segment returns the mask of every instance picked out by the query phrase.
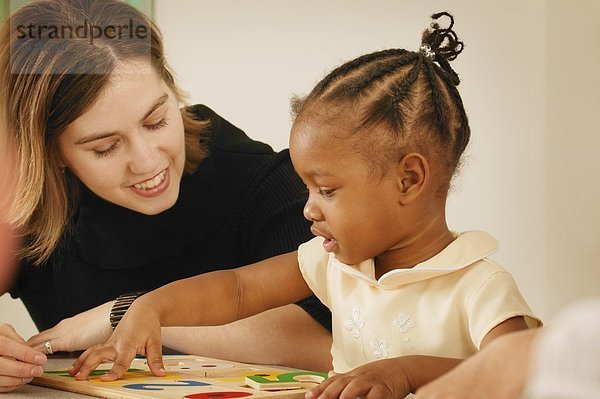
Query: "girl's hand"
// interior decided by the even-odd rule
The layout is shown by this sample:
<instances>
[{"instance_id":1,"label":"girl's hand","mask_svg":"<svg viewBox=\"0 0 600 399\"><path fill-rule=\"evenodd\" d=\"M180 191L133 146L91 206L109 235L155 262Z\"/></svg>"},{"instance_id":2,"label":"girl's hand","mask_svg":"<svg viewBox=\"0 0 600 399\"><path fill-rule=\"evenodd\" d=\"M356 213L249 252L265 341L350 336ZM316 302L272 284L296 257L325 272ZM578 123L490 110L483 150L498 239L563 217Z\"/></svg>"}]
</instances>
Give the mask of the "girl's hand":
<instances>
[{"instance_id":1,"label":"girl's hand","mask_svg":"<svg viewBox=\"0 0 600 399\"><path fill-rule=\"evenodd\" d=\"M368 363L356 368L348 373L338 374L330 372L329 378L305 394L305 399L328 399L343 398L354 399L359 397L371 399L394 399L403 398L411 392L411 388L408 376L402 366L400 359L386 359Z\"/></svg>"},{"instance_id":2,"label":"girl's hand","mask_svg":"<svg viewBox=\"0 0 600 399\"><path fill-rule=\"evenodd\" d=\"M158 315L149 307L139 306L140 296L130 307L109 339L105 344L95 345L86 350L74 363L68 372L78 380L84 380L100 364L107 361L113 361L114 365L109 372L100 378L104 381L113 381L121 377L129 368L132 361L137 354L145 355L151 372L156 376L166 376L162 360L161 351L162 347L161 338L161 328Z\"/></svg>"},{"instance_id":3,"label":"girl's hand","mask_svg":"<svg viewBox=\"0 0 600 399\"><path fill-rule=\"evenodd\" d=\"M13 327L7 324L0 324L0 392L7 392L12 391L31 381L35 377L41 376L43 372L42 366L46 363L47 359L44 354L29 347L21 337L16 332Z\"/></svg>"},{"instance_id":4,"label":"girl's hand","mask_svg":"<svg viewBox=\"0 0 600 399\"><path fill-rule=\"evenodd\" d=\"M52 347L54 352L71 352L79 350L84 350L96 344L104 343L110 338L112 331L110 324L109 317L112 306L114 302L112 301L106 303L72 317L63 320L52 328L44 331L32 337L27 341L28 345L44 353L45 349L44 342L51 340Z\"/></svg>"}]
</instances>

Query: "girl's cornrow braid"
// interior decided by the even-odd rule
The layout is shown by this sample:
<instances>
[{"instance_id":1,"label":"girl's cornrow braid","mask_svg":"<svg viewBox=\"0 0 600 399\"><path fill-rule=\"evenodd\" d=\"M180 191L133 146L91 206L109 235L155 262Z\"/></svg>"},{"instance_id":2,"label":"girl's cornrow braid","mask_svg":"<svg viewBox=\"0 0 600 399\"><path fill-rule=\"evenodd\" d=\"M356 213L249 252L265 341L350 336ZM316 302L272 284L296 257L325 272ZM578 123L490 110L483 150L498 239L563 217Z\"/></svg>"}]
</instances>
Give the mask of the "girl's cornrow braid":
<instances>
[{"instance_id":1,"label":"girl's cornrow braid","mask_svg":"<svg viewBox=\"0 0 600 399\"><path fill-rule=\"evenodd\" d=\"M438 76L442 79L450 97L452 99L452 103L458 115L460 126L456 133L456 137L452 138L454 142L453 147L453 161L456 163L467 146L470 139L470 130L468 126L468 118L465 111L462 99L456 87L447 73L444 73L438 70Z\"/></svg>"},{"instance_id":2,"label":"girl's cornrow braid","mask_svg":"<svg viewBox=\"0 0 600 399\"><path fill-rule=\"evenodd\" d=\"M423 64L424 56L414 53L417 57L416 61L414 66L400 83L395 86L397 87L393 90L392 99L394 104L397 105L403 100L404 100L409 92L411 87L416 81L418 77Z\"/></svg>"},{"instance_id":3,"label":"girl's cornrow braid","mask_svg":"<svg viewBox=\"0 0 600 399\"><path fill-rule=\"evenodd\" d=\"M404 116L398 109L398 105L403 101L407 100L411 88L418 78L422 63L423 58L414 53L411 53L417 56L415 64L401 82L396 82L390 86L391 94L386 93L378 98L369 105L369 109L366 113L367 117L361 122L361 128L368 128L383 123L387 124L391 128L396 131L402 131L405 123Z\"/></svg>"},{"instance_id":4,"label":"girl's cornrow braid","mask_svg":"<svg viewBox=\"0 0 600 399\"><path fill-rule=\"evenodd\" d=\"M338 78L346 75L350 72L365 64L381 59L392 56L400 56L408 51L401 49L388 49L364 55L346 63L341 66L336 68L322 80L317 85L312 92L316 95L322 94L329 86L334 81Z\"/></svg>"},{"instance_id":5,"label":"girl's cornrow braid","mask_svg":"<svg viewBox=\"0 0 600 399\"><path fill-rule=\"evenodd\" d=\"M453 85L447 85L450 95L453 99L457 110L459 114L460 129L458 131L457 137L454 138L454 154L457 162L463 152L466 148L470 139L470 131L468 123L468 118L465 111L461 96L459 94L457 88Z\"/></svg>"},{"instance_id":6,"label":"girl's cornrow braid","mask_svg":"<svg viewBox=\"0 0 600 399\"><path fill-rule=\"evenodd\" d=\"M407 52L396 60L385 65L374 68L363 75L358 83L350 86L349 89L349 94L354 96L358 94L378 80L396 71L404 66L409 64L419 57L417 53Z\"/></svg>"},{"instance_id":7,"label":"girl's cornrow braid","mask_svg":"<svg viewBox=\"0 0 600 399\"><path fill-rule=\"evenodd\" d=\"M442 139L446 141L452 138L446 120L449 116L446 111L445 104L441 95L439 85L435 71L435 66L431 60L427 59L424 63L424 67L426 74L427 80L429 84L434 107L434 124L439 130L442 136Z\"/></svg>"},{"instance_id":8,"label":"girl's cornrow braid","mask_svg":"<svg viewBox=\"0 0 600 399\"><path fill-rule=\"evenodd\" d=\"M446 60L451 61L455 60L462 51L464 47L464 43L458 39L457 34L453 31L449 31L443 30L444 33L442 39L442 45L447 40L447 44L443 46L439 46L436 51L440 54L443 55Z\"/></svg>"},{"instance_id":9,"label":"girl's cornrow braid","mask_svg":"<svg viewBox=\"0 0 600 399\"><path fill-rule=\"evenodd\" d=\"M454 22L453 16L446 12L432 14L432 19L437 20L442 16L446 16L450 18L450 24L448 28L441 28L437 22L432 22L431 27L423 32L422 43L428 45L434 55L433 58L445 72L449 74L454 85L458 85L461 81L450 65L449 61L456 59L459 54L464 50L464 43L458 39L457 35L452 29Z\"/></svg>"}]
</instances>

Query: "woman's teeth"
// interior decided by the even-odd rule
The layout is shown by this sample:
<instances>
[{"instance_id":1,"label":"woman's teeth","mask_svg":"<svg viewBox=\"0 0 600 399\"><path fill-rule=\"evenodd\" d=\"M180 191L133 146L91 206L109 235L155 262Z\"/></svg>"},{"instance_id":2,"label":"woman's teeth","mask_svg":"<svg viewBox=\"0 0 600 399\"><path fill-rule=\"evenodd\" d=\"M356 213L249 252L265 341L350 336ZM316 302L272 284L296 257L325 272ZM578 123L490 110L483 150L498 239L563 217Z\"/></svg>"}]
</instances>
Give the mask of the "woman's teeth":
<instances>
[{"instance_id":1,"label":"woman's teeth","mask_svg":"<svg viewBox=\"0 0 600 399\"><path fill-rule=\"evenodd\" d=\"M163 181L165 180L166 174L166 170L164 170L153 178L143 182L135 184L134 187L137 189L141 189L146 190L151 189L157 186Z\"/></svg>"}]
</instances>

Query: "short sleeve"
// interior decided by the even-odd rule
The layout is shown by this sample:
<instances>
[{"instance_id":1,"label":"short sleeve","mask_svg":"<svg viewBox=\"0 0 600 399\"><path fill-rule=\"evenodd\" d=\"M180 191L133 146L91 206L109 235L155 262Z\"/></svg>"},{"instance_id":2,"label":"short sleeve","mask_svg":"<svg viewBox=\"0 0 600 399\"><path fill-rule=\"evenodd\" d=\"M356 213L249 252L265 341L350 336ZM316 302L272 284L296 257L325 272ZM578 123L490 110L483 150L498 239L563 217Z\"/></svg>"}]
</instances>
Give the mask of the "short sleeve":
<instances>
[{"instance_id":1,"label":"short sleeve","mask_svg":"<svg viewBox=\"0 0 600 399\"><path fill-rule=\"evenodd\" d=\"M298 249L298 261L301 272L308 286L324 305L329 306L329 301L327 287L327 266L329 258L329 254L323 249L323 237L316 237L311 240L301 245Z\"/></svg>"},{"instance_id":2,"label":"short sleeve","mask_svg":"<svg viewBox=\"0 0 600 399\"><path fill-rule=\"evenodd\" d=\"M472 341L476 347L480 349L481 342L488 333L496 326L504 321L514 317L523 316L529 328L533 328L542 325L541 321L533 313L519 291L516 283L512 276L506 271L498 271L487 278L469 300L467 310L469 327Z\"/></svg>"}]
</instances>

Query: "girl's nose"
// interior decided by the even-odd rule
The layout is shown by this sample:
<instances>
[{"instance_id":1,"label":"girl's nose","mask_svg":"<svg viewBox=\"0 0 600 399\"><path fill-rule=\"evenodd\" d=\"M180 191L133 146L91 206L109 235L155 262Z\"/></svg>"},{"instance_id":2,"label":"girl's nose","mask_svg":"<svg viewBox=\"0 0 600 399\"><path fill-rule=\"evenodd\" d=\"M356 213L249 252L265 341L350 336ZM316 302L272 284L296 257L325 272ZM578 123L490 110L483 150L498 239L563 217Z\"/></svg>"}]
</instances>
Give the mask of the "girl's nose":
<instances>
[{"instance_id":1,"label":"girl's nose","mask_svg":"<svg viewBox=\"0 0 600 399\"><path fill-rule=\"evenodd\" d=\"M313 222L317 221L322 220L322 214L319 209L309 197L309 200L307 201L303 210L303 214L306 219Z\"/></svg>"}]
</instances>

